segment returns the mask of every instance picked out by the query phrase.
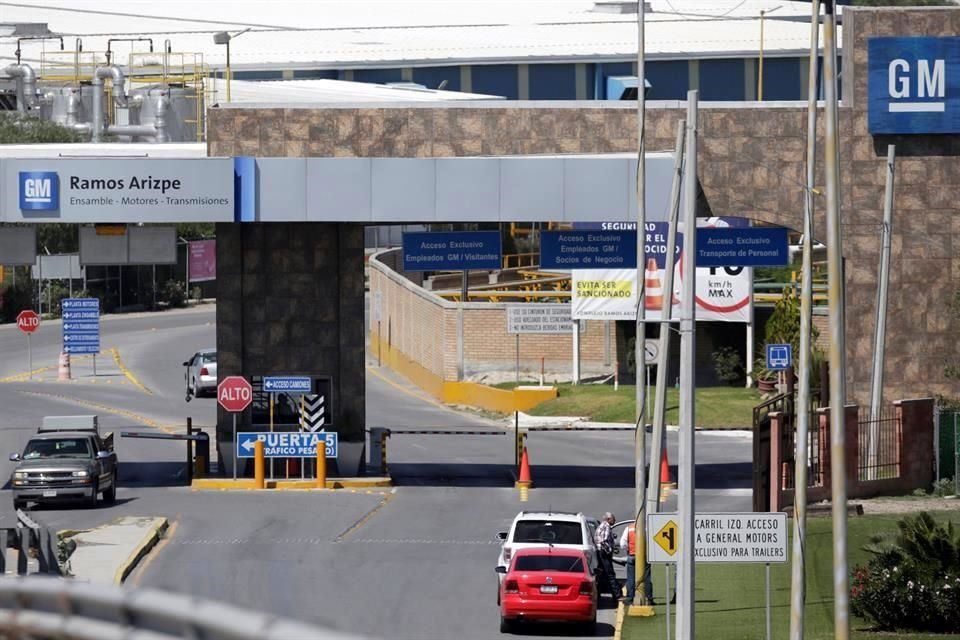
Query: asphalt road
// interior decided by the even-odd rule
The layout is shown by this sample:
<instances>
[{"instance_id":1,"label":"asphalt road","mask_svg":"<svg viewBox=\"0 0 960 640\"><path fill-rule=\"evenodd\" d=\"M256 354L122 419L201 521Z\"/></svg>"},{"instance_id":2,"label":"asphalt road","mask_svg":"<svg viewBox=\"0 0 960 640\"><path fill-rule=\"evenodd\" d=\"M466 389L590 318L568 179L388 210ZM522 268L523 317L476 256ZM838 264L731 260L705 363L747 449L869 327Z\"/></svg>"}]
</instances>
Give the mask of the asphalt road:
<instances>
[{"instance_id":1,"label":"asphalt road","mask_svg":"<svg viewBox=\"0 0 960 640\"><path fill-rule=\"evenodd\" d=\"M167 516L172 524L169 537L132 576L128 584L167 588L379 638L484 640L499 637L493 566L498 552L496 537L521 509L573 510L596 516L609 509L626 519L633 513L633 435L621 432L533 432L528 440L535 485L525 503L514 488L513 427L440 406L404 381L373 366L367 376L367 424L392 428L387 455L397 486L394 490L254 493L195 492L183 487L184 444L152 440L117 439L121 476L117 504L94 509L47 507L36 510L35 516L55 528L84 528L102 524L122 515ZM0 450L20 451L43 415L98 412L106 430L182 430L187 415L198 425L212 427L215 417L214 399L184 400L182 361L198 349L215 345L214 309L208 307L189 311L105 318L97 377L92 376L92 359L74 359L72 382L56 382L60 335L58 323L46 322L32 339L35 379L27 379L27 339L13 327L0 327L0 405L3 409ZM744 434L698 434L697 504L700 511L750 510L750 438ZM597 636L611 637L614 610L601 610ZM537 637L571 637L564 627L547 626L527 630ZM469 435L416 434L426 429L475 431ZM669 461L676 463L676 437L668 436ZM0 473L7 479L14 465L3 458ZM9 511L10 499L0 502L0 514Z\"/></svg>"}]
</instances>

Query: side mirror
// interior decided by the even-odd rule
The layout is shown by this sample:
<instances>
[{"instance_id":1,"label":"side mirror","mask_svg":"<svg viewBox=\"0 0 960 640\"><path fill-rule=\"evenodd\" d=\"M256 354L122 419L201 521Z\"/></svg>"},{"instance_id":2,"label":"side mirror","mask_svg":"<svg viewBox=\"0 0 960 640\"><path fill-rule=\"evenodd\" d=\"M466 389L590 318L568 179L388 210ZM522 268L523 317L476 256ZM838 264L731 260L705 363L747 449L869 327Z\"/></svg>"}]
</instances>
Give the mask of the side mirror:
<instances>
[{"instance_id":1,"label":"side mirror","mask_svg":"<svg viewBox=\"0 0 960 640\"><path fill-rule=\"evenodd\" d=\"M9 460L12 461L20 461L21 459L21 454L17 453L13 453L9 454Z\"/></svg>"},{"instance_id":2,"label":"side mirror","mask_svg":"<svg viewBox=\"0 0 960 640\"><path fill-rule=\"evenodd\" d=\"M500 574L506 574L507 572L507 567L499 565L495 567L495 573Z\"/></svg>"},{"instance_id":3,"label":"side mirror","mask_svg":"<svg viewBox=\"0 0 960 640\"><path fill-rule=\"evenodd\" d=\"M102 450L103 451L98 451L97 456L96 454L97 459L103 460L104 459L109 459L112 455L110 451Z\"/></svg>"},{"instance_id":4,"label":"side mirror","mask_svg":"<svg viewBox=\"0 0 960 640\"><path fill-rule=\"evenodd\" d=\"M186 367L190 365L190 363L189 361L185 361L184 363L183 361L183 366Z\"/></svg>"},{"instance_id":5,"label":"side mirror","mask_svg":"<svg viewBox=\"0 0 960 640\"><path fill-rule=\"evenodd\" d=\"M507 536L507 532L498 532L496 536L498 540L506 540Z\"/></svg>"}]
</instances>

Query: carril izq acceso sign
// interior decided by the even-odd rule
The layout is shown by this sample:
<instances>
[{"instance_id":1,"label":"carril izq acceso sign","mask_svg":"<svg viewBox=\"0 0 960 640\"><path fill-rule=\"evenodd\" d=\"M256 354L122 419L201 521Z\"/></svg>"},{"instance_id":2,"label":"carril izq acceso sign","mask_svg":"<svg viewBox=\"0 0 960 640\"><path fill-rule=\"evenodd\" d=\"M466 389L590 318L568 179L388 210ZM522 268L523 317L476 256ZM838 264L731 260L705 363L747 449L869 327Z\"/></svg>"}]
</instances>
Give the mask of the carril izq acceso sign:
<instances>
[{"instance_id":1,"label":"carril izq acceso sign","mask_svg":"<svg viewBox=\"0 0 960 640\"><path fill-rule=\"evenodd\" d=\"M228 158L170 159L166 158L52 159L32 158L2 160L3 193L0 199L0 220L7 222L130 222L233 221L234 215L233 160Z\"/></svg>"}]
</instances>

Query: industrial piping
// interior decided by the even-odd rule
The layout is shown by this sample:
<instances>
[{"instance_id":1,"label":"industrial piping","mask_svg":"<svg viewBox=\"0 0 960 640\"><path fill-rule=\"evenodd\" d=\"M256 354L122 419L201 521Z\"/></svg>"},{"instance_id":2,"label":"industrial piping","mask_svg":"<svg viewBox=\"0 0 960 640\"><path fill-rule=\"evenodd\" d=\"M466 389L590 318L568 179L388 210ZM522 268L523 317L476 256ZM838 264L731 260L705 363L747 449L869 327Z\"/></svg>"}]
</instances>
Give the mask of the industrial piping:
<instances>
[{"instance_id":1,"label":"industrial piping","mask_svg":"<svg viewBox=\"0 0 960 640\"><path fill-rule=\"evenodd\" d=\"M97 68L93 78L93 107L91 141L96 143L102 141L103 136L130 136L151 138L155 142L165 142L169 139L166 130L165 112L170 100L166 95L157 96L158 101L154 123L150 125L125 125L107 124L105 120L104 98L105 92L103 79L112 78L114 89L114 99L118 106L127 107L128 103L125 88L125 79L121 70L116 65L110 65Z\"/></svg>"},{"instance_id":2,"label":"industrial piping","mask_svg":"<svg viewBox=\"0 0 960 640\"><path fill-rule=\"evenodd\" d=\"M16 82L17 102L17 108L18 112L25 113L30 108L36 106L38 101L36 83L36 75L33 69L28 64L9 64L4 70L8 76L15 78Z\"/></svg>"}]
</instances>

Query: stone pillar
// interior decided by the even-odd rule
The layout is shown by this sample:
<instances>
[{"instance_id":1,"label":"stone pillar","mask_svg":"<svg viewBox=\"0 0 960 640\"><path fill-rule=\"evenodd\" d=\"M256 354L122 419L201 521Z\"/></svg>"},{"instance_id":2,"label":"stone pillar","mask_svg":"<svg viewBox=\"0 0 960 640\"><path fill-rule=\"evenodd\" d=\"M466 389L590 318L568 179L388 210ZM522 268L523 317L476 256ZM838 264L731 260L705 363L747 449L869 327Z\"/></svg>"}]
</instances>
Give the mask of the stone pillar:
<instances>
[{"instance_id":1,"label":"stone pillar","mask_svg":"<svg viewBox=\"0 0 960 640\"><path fill-rule=\"evenodd\" d=\"M935 476L934 417L934 400L930 398L897 401L893 403L898 426L898 459L900 463L900 476L904 484L903 488L904 492L911 491L918 488L929 490Z\"/></svg>"},{"instance_id":2,"label":"stone pillar","mask_svg":"<svg viewBox=\"0 0 960 640\"><path fill-rule=\"evenodd\" d=\"M339 432L340 448L337 464L330 468L331 475L352 476L362 472L365 421L363 226L343 223L270 223L217 223L218 300L217 319L218 374L221 379L226 376L304 375L332 377L332 426L327 430ZM219 409L217 436L219 458L226 474L232 474L233 464L232 415ZM238 430L250 430L250 411L240 416Z\"/></svg>"}]
</instances>

